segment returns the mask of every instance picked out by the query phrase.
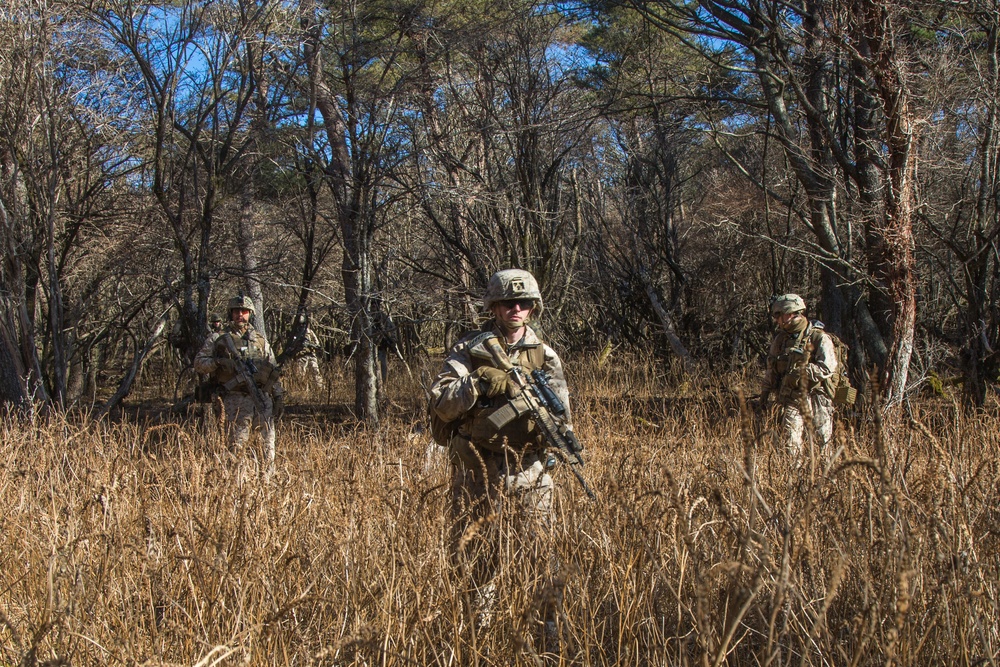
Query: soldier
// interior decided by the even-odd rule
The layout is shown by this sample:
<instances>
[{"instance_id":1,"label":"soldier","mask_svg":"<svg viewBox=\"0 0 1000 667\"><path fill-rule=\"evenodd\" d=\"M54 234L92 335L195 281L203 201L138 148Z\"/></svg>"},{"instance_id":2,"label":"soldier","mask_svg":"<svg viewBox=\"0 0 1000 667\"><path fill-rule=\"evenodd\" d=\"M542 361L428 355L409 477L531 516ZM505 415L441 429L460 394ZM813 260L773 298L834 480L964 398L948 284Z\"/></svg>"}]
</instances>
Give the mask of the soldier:
<instances>
[{"instance_id":1,"label":"soldier","mask_svg":"<svg viewBox=\"0 0 1000 667\"><path fill-rule=\"evenodd\" d=\"M210 336L221 334L224 327L223 317L216 313L211 313L209 316L209 332Z\"/></svg>"},{"instance_id":2,"label":"soldier","mask_svg":"<svg viewBox=\"0 0 1000 667\"><path fill-rule=\"evenodd\" d=\"M771 314L777 325L777 331L769 350L760 398L761 405L766 405L769 397L774 393L783 410L782 423L783 439L789 453L795 457L801 456L806 415L811 412L812 422L820 446L825 445L832 438L834 404L830 388L839 370L833 339L825 331L821 322L808 320L805 315L806 304L798 294L785 294L772 299Z\"/></svg>"},{"instance_id":3,"label":"soldier","mask_svg":"<svg viewBox=\"0 0 1000 667\"><path fill-rule=\"evenodd\" d=\"M447 445L452 463L451 488L455 555L460 563L470 563L481 623L488 624L495 594L491 580L497 568L497 546L479 532L473 541L467 534L472 525L500 512L503 497L514 498L530 521L538 518L538 528L551 522L553 481L548 471L556 460L545 451L545 444L529 414L522 414L497 430L491 417L512 404L508 397L510 381L508 375L494 366L483 336L494 333L513 364L521 366L527 372L541 368L551 376L550 384L566 407L566 425L571 426L567 386L559 356L540 340L528 322L542 313L543 305L537 282L529 272L511 268L494 274L488 284L483 304L492 317L480 330L463 338L451 350L429 392L433 420L450 428ZM476 554L469 548L474 540L479 548Z\"/></svg>"},{"instance_id":4,"label":"soldier","mask_svg":"<svg viewBox=\"0 0 1000 667\"><path fill-rule=\"evenodd\" d=\"M195 368L198 372L211 375L221 388L231 451L235 451L245 445L249 439L252 427L258 428L262 439L267 472L273 471L275 455L275 441L274 418L282 413L283 405L283 390L278 380L279 371L272 350L266 339L250 325L249 320L254 310L253 301L248 297L238 296L229 301L229 323L220 333L209 335L195 360ZM257 369L252 381L259 391L261 406L257 407L257 392L239 377L240 366L250 372Z\"/></svg>"},{"instance_id":5,"label":"soldier","mask_svg":"<svg viewBox=\"0 0 1000 667\"><path fill-rule=\"evenodd\" d=\"M325 387L325 382L319 367L318 356L323 349L318 337L311 327L306 326L303 347L296 356L299 372L308 386L315 385L321 392Z\"/></svg>"}]
</instances>

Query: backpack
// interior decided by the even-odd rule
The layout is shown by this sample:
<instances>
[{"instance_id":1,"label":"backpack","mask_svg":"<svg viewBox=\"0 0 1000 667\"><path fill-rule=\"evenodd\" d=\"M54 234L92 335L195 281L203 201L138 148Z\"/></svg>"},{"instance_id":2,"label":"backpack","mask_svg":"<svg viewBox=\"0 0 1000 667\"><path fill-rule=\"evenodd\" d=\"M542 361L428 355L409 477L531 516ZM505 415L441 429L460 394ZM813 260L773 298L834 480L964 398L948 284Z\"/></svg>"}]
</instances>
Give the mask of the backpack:
<instances>
[{"instance_id":1,"label":"backpack","mask_svg":"<svg viewBox=\"0 0 1000 667\"><path fill-rule=\"evenodd\" d=\"M852 405L856 402L857 391L850 384L848 359L849 353L849 346L837 335L824 329L821 325L812 327L814 348L818 348L821 342L821 335L826 334L831 340L834 347L837 364L837 370L824 384L824 390L835 404Z\"/></svg>"}]
</instances>

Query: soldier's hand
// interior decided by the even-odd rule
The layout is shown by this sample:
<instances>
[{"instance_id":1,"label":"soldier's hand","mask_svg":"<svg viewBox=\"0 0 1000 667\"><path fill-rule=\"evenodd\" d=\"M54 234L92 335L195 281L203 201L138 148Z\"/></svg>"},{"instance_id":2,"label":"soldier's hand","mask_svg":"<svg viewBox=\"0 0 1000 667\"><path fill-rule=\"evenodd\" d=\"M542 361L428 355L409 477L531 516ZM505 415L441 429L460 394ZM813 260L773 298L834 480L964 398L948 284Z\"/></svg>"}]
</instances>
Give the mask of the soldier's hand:
<instances>
[{"instance_id":1,"label":"soldier's hand","mask_svg":"<svg viewBox=\"0 0 1000 667\"><path fill-rule=\"evenodd\" d=\"M284 394L279 394L272 397L272 414L274 419L277 419L281 417L284 411Z\"/></svg>"},{"instance_id":2,"label":"soldier's hand","mask_svg":"<svg viewBox=\"0 0 1000 667\"><path fill-rule=\"evenodd\" d=\"M488 397L494 397L504 393L508 390L510 381L506 373L499 369L487 365L476 370L473 375L479 385L481 393Z\"/></svg>"},{"instance_id":3,"label":"soldier's hand","mask_svg":"<svg viewBox=\"0 0 1000 667\"><path fill-rule=\"evenodd\" d=\"M216 359L216 368L221 371L225 371L231 373L236 373L236 363L232 358L224 357Z\"/></svg>"}]
</instances>

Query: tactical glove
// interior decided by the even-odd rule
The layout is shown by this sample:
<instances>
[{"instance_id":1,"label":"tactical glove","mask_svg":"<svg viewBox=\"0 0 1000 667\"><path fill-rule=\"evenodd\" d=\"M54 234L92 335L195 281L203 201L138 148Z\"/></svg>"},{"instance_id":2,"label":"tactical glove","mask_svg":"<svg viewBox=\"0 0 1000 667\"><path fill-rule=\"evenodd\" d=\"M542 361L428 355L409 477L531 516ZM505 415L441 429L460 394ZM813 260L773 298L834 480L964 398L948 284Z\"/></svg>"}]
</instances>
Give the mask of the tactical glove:
<instances>
[{"instance_id":1,"label":"tactical glove","mask_svg":"<svg viewBox=\"0 0 1000 667\"><path fill-rule=\"evenodd\" d=\"M279 394L272 397L272 414L274 419L277 419L281 417L284 411L284 394Z\"/></svg>"},{"instance_id":2,"label":"tactical glove","mask_svg":"<svg viewBox=\"0 0 1000 667\"><path fill-rule=\"evenodd\" d=\"M473 374L474 378L478 382L481 393L488 397L492 398L504 393L508 390L510 381L506 373L496 368L488 366L484 366L476 370Z\"/></svg>"}]
</instances>

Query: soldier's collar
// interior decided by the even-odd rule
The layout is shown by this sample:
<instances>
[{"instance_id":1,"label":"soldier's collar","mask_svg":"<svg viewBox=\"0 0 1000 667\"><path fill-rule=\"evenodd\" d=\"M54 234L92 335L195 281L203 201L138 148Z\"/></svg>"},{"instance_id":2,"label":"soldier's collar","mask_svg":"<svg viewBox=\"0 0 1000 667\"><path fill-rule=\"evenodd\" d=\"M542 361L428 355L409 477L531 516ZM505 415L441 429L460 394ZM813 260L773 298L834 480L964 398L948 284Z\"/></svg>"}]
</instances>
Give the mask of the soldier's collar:
<instances>
[{"instance_id":1,"label":"soldier's collar","mask_svg":"<svg viewBox=\"0 0 1000 667\"><path fill-rule=\"evenodd\" d=\"M241 330L239 327L233 326L229 326L229 333L235 336L243 338L249 340L255 332L255 330L252 325L248 324L245 329Z\"/></svg>"}]
</instances>

